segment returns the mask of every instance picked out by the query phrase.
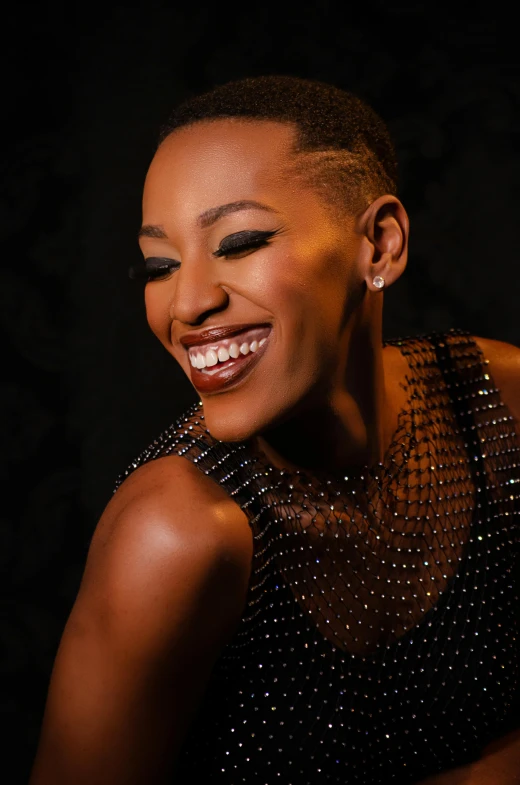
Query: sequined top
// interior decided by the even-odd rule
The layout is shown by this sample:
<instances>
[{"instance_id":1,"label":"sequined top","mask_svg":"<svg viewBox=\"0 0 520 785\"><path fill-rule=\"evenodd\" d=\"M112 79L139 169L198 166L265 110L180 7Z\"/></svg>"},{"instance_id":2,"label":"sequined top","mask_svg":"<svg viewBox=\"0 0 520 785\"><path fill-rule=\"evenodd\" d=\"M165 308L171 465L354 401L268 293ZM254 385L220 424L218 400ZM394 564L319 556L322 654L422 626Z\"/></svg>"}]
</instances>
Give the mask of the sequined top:
<instances>
[{"instance_id":1,"label":"sequined top","mask_svg":"<svg viewBox=\"0 0 520 785\"><path fill-rule=\"evenodd\" d=\"M408 362L407 403L383 463L342 476L317 476L277 469L247 444L216 442L206 429L200 404L158 438L131 466L119 481L141 464L167 454L182 455L227 491L248 516L254 539L254 552L246 606L236 634L217 661L204 701L181 756L175 783L285 785L414 783L431 773L473 761L487 742L502 733L518 694L517 598L513 544L518 541L520 506L520 441L512 415L502 401L476 343L462 332L389 342L399 347Z\"/></svg>"}]
</instances>

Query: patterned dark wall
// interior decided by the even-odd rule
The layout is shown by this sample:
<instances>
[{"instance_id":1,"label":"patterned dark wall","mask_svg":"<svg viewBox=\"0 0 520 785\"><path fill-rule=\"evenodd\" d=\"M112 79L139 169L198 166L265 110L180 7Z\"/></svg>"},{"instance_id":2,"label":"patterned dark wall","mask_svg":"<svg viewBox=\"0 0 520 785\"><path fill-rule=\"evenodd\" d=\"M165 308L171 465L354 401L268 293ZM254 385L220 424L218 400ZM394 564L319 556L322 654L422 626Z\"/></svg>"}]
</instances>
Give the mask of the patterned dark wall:
<instances>
[{"instance_id":1,"label":"patterned dark wall","mask_svg":"<svg viewBox=\"0 0 520 785\"><path fill-rule=\"evenodd\" d=\"M513 21L484 6L442 18L435 4L401 3L391 10L376 1L365 11L345 3L315 3L284 15L270 6L254 4L232 14L221 6L188 11L172 4L150 2L140 7L108 9L99 17L84 7L71 18L52 16L44 9L13 10L6 24L3 70L4 142L1 224L3 257L0 274L0 308L4 373L0 388L2 415L2 475L5 481L0 518L1 609L0 652L3 681L0 704L9 728L1 761L14 772L6 782L25 783L34 751L49 673L63 623L73 601L93 527L110 494L114 479L127 462L194 398L190 387L146 328L141 290L126 278L126 269L137 257L136 233L140 217L140 191L159 127L177 100L231 78L264 73L287 73L331 81L361 94L388 120L397 144L401 166L401 195L412 220L411 260L406 277L387 296L386 332L390 336L459 326L480 334L520 344L517 285L520 78L517 48L509 32Z\"/></svg>"}]
</instances>

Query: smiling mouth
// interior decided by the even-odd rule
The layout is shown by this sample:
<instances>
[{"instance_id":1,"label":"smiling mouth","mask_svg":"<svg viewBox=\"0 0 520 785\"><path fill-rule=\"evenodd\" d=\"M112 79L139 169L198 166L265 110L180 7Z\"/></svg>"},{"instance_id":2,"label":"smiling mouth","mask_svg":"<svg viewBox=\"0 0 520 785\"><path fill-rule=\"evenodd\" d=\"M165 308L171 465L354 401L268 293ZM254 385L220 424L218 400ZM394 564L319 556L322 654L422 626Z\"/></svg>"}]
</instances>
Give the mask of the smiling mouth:
<instances>
[{"instance_id":1,"label":"smiling mouth","mask_svg":"<svg viewBox=\"0 0 520 785\"><path fill-rule=\"evenodd\" d=\"M207 393L216 392L223 388L229 387L244 379L258 362L267 347L271 330L270 325L245 330L228 338L201 345L189 347L188 353L192 383L198 391Z\"/></svg>"}]
</instances>

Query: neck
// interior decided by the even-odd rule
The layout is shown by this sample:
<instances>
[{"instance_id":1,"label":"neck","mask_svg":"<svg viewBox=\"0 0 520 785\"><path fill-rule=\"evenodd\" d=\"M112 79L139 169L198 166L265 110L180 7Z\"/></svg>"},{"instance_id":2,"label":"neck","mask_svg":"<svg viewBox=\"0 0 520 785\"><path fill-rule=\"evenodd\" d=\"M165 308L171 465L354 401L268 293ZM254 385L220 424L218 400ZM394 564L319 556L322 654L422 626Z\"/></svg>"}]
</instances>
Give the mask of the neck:
<instances>
[{"instance_id":1,"label":"neck","mask_svg":"<svg viewBox=\"0 0 520 785\"><path fill-rule=\"evenodd\" d=\"M398 392L395 372L388 365L383 354L382 329L382 298L375 302L367 297L360 310L351 320L342 342L341 362L325 396L319 402L308 406L296 416L274 427L258 438L258 445L272 463L280 468L329 471L336 473L358 466L369 466L382 461L397 426L398 411L402 408L404 391Z\"/></svg>"}]
</instances>

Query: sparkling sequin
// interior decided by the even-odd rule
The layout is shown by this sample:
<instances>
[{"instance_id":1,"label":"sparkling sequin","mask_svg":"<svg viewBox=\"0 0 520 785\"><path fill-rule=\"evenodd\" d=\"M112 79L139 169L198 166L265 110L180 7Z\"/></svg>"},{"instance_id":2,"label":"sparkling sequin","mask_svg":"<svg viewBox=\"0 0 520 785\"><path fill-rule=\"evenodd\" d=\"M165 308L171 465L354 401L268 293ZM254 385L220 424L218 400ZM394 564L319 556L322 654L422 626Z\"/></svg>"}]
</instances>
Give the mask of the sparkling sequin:
<instances>
[{"instance_id":1,"label":"sparkling sequin","mask_svg":"<svg viewBox=\"0 0 520 785\"><path fill-rule=\"evenodd\" d=\"M503 403L476 344L464 333L452 333L393 342L409 362L408 403L383 463L336 477L279 471L245 445L216 442L206 430L200 404L158 438L127 470L118 484L139 465L167 454L183 455L224 488L248 515L254 538L254 552L247 605L236 634L217 663L202 707L181 756L176 781L263 785L280 782L286 785L407 783L473 759L484 744L498 734L518 691L518 597L512 545L517 542L520 511L520 441L510 412Z\"/></svg>"}]
</instances>

